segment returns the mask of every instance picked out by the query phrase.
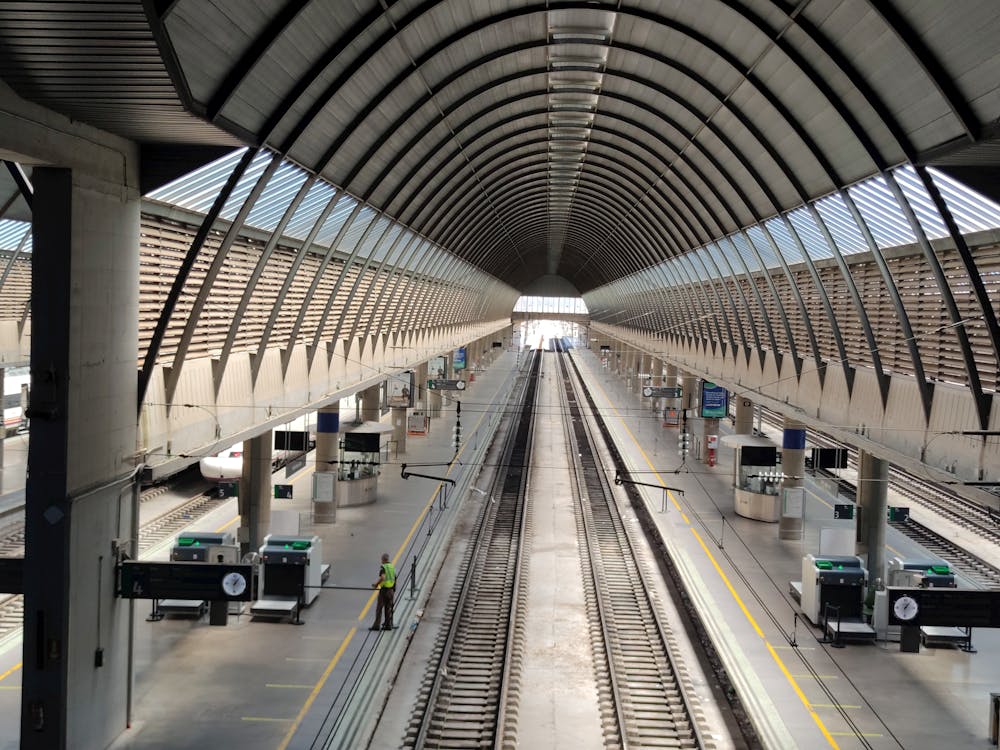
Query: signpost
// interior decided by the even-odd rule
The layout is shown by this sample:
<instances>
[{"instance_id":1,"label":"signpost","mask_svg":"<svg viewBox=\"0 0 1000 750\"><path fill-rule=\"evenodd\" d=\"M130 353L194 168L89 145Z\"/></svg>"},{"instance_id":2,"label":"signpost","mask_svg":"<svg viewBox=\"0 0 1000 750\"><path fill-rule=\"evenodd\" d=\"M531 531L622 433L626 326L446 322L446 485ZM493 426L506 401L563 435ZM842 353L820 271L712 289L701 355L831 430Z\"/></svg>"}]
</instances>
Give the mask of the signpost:
<instances>
[{"instance_id":1,"label":"signpost","mask_svg":"<svg viewBox=\"0 0 1000 750\"><path fill-rule=\"evenodd\" d=\"M834 519L846 520L850 520L854 518L854 510L855 506L852 504L834 504Z\"/></svg>"},{"instance_id":2,"label":"signpost","mask_svg":"<svg viewBox=\"0 0 1000 750\"><path fill-rule=\"evenodd\" d=\"M643 396L647 397L662 398L680 398L682 394L682 387L664 387L644 386L642 390Z\"/></svg>"},{"instance_id":3,"label":"signpost","mask_svg":"<svg viewBox=\"0 0 1000 750\"><path fill-rule=\"evenodd\" d=\"M465 389L466 384L464 380L440 379L432 379L427 381L427 386L428 390L456 390L460 391Z\"/></svg>"}]
</instances>

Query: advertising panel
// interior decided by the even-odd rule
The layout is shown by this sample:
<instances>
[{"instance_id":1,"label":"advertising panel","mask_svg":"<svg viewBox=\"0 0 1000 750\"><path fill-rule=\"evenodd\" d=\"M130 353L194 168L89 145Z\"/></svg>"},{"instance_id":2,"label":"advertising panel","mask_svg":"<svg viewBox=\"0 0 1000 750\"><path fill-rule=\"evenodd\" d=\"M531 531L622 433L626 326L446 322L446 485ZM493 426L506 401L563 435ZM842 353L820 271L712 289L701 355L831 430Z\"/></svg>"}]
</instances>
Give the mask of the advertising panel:
<instances>
[{"instance_id":1,"label":"advertising panel","mask_svg":"<svg viewBox=\"0 0 1000 750\"><path fill-rule=\"evenodd\" d=\"M718 386L713 383L706 381L702 381L701 408L701 418L725 418L728 413L728 392L724 387Z\"/></svg>"},{"instance_id":2,"label":"advertising panel","mask_svg":"<svg viewBox=\"0 0 1000 750\"><path fill-rule=\"evenodd\" d=\"M461 347L456 349L453 356L453 369L456 371L466 369L466 347Z\"/></svg>"},{"instance_id":3,"label":"advertising panel","mask_svg":"<svg viewBox=\"0 0 1000 750\"><path fill-rule=\"evenodd\" d=\"M391 377L387 380L387 398L389 407L402 407L409 408L413 406L414 383L414 374L411 370Z\"/></svg>"},{"instance_id":4,"label":"advertising panel","mask_svg":"<svg viewBox=\"0 0 1000 750\"><path fill-rule=\"evenodd\" d=\"M428 365L428 378L433 379L444 379L447 375L447 361L445 357L440 356L431 358Z\"/></svg>"}]
</instances>

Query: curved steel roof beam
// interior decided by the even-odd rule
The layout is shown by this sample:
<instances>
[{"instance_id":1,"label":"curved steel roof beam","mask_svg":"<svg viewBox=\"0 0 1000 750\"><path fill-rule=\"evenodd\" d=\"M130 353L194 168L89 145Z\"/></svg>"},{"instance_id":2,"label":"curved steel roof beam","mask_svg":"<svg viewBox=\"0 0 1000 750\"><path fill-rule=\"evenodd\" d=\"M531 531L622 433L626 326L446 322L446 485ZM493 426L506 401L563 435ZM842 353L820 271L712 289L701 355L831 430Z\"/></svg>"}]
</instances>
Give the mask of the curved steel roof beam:
<instances>
[{"instance_id":1,"label":"curved steel roof beam","mask_svg":"<svg viewBox=\"0 0 1000 750\"><path fill-rule=\"evenodd\" d=\"M612 113L608 113L601 116L620 119L628 124L638 127L652 138L671 147L675 155L675 161L680 161L697 176L703 185L724 208L735 223L736 215L714 184L701 171L698 165L683 155L678 155L672 144L667 143L660 134L636 122ZM663 156L639 139L624 132L614 130L595 124L591 129L591 137L589 142L607 145L612 148L619 148L616 144L594 137L594 133L604 134L624 140L653 155L657 160L667 163ZM467 158L473 162L489 149L504 145L505 141L526 135L534 131L548 131L547 125L537 125L533 127L527 127L494 140ZM694 245L706 242L714 235L688 200L684 199L685 205L702 227L703 237L692 240L690 244ZM700 194L683 175L669 170L672 177L680 181L690 193L700 199ZM709 207L702 202L702 210L711 216L716 225L715 233L721 233L723 224ZM695 149L718 170L723 180L727 178L720 165L713 157L699 149ZM549 138L541 138L519 141L519 146L531 144L549 144ZM653 181L654 186L658 182L676 192L670 180L660 180L657 174L658 179ZM741 197L740 188L729 181L729 187ZM461 185L453 192L463 195ZM440 209L440 204L435 210L435 215ZM635 154L631 154L632 158L639 159ZM446 184L451 175L441 184ZM443 215L448 216L450 208ZM461 170L455 170L452 174L456 174Z\"/></svg>"},{"instance_id":2,"label":"curved steel roof beam","mask_svg":"<svg viewBox=\"0 0 1000 750\"><path fill-rule=\"evenodd\" d=\"M621 203L618 191L624 191L634 196L636 192L618 180L621 179L613 169L595 162L589 171L585 170L586 179L580 178L577 189L595 189L606 183L612 187L611 192L597 191L603 201L613 201L617 204ZM547 172L529 172L529 182L539 183L546 191L540 194L547 206L550 195L549 176ZM515 193L513 188L525 182L525 178L519 178L511 187L511 194ZM655 256L645 256L642 261L651 264L656 262ZM529 169L534 165L528 164L521 168L522 173L525 169ZM608 172L615 176L609 177L602 172ZM463 242L464 236L457 239ZM597 173L598 169L603 171Z\"/></svg>"},{"instance_id":3,"label":"curved steel roof beam","mask_svg":"<svg viewBox=\"0 0 1000 750\"><path fill-rule=\"evenodd\" d=\"M978 141L980 134L980 123L959 91L955 81L946 72L935 54L924 42L902 15L893 6L889 0L868 0L867 4L879 15L887 26L910 52L914 63L919 66L951 110L952 114L962 127L969 142Z\"/></svg>"},{"instance_id":4,"label":"curved steel roof beam","mask_svg":"<svg viewBox=\"0 0 1000 750\"><path fill-rule=\"evenodd\" d=\"M271 47L295 20L311 0L288 0L269 23L262 33L255 38L225 76L221 84L208 99L206 106L206 119L214 122L235 92L254 68L267 53ZM368 16L380 17L382 12L369 12ZM394 0L386 0L390 5Z\"/></svg>"},{"instance_id":5,"label":"curved steel roof beam","mask_svg":"<svg viewBox=\"0 0 1000 750\"><path fill-rule=\"evenodd\" d=\"M526 210L531 205L536 205L548 211L548 197L549 191L548 184L537 179L538 184L534 187L526 187L515 194L505 197L503 207L509 206L520 213ZM589 203L589 212L607 214L609 218L618 219L615 215L606 210L610 199L616 209L620 210L619 201L604 192L582 184L577 190L581 203L586 198ZM477 243L490 242L488 235L481 235ZM636 247L635 252L641 252L640 248Z\"/></svg>"},{"instance_id":6,"label":"curved steel roof beam","mask_svg":"<svg viewBox=\"0 0 1000 750\"><path fill-rule=\"evenodd\" d=\"M886 185L894 196L911 227L937 283L961 350L969 385L976 406L981 428L985 431L989 426L991 397L984 393L969 337L949 283L940 262L908 200L891 172L886 172L885 177Z\"/></svg>"},{"instance_id":7,"label":"curved steel roof beam","mask_svg":"<svg viewBox=\"0 0 1000 750\"><path fill-rule=\"evenodd\" d=\"M504 181L504 188L513 189L517 184L508 184L507 181L513 178L518 177L529 171L540 179L548 182L551 176L547 168L548 163L547 158L543 153L540 158L533 158L537 154L529 154L514 159L513 163L522 162L517 166L509 169L502 175L498 175L495 179L499 181ZM610 167L605 164L598 164L599 168L613 173L622 183L619 187L628 191L634 197L637 193L633 190L629 189L627 181L630 173L616 169L617 163L613 162ZM581 169L579 179L584 179L586 175L593 174L593 170ZM462 233L462 228L460 224L457 230L461 233L456 236L455 242L461 245ZM607 157L595 152L593 161L600 159L605 161ZM467 212L465 221L472 217ZM524 159L533 159L525 164ZM644 186L639 186L641 190Z\"/></svg>"}]
</instances>

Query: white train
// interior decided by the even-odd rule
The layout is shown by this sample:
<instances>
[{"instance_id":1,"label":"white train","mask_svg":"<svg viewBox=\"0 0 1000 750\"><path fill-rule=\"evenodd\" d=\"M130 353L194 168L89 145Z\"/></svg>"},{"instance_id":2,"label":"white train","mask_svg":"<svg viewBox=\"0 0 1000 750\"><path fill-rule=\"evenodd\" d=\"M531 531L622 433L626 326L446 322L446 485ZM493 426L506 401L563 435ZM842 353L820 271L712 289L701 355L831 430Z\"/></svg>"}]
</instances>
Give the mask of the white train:
<instances>
[{"instance_id":1,"label":"white train","mask_svg":"<svg viewBox=\"0 0 1000 750\"><path fill-rule=\"evenodd\" d=\"M315 414L300 417L280 430L275 430L275 441L276 445L272 446L272 467L275 469L313 449L315 445ZM201 459L199 463L200 472L204 478L213 481L221 481L238 479L242 476L243 444L238 443L223 451Z\"/></svg>"},{"instance_id":2,"label":"white train","mask_svg":"<svg viewBox=\"0 0 1000 750\"><path fill-rule=\"evenodd\" d=\"M7 370L3 379L3 421L2 430L11 431L27 428L27 422L22 410L22 387L30 384L30 373L27 367L13 368Z\"/></svg>"},{"instance_id":3,"label":"white train","mask_svg":"<svg viewBox=\"0 0 1000 750\"><path fill-rule=\"evenodd\" d=\"M202 458L199 463L200 472L205 479L216 481L232 479L239 479L242 475L242 442L213 456Z\"/></svg>"}]
</instances>

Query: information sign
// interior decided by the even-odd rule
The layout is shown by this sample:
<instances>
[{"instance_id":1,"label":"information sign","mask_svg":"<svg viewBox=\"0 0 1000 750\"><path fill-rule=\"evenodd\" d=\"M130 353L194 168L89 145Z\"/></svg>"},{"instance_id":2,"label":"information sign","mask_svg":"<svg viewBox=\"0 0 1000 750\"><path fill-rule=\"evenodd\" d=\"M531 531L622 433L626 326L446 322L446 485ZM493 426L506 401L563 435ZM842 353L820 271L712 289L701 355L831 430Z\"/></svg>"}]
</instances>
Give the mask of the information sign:
<instances>
[{"instance_id":1,"label":"information sign","mask_svg":"<svg viewBox=\"0 0 1000 750\"><path fill-rule=\"evenodd\" d=\"M888 521L903 522L909 518L910 511L909 507L901 507L889 506L887 511Z\"/></svg>"},{"instance_id":2,"label":"information sign","mask_svg":"<svg viewBox=\"0 0 1000 750\"><path fill-rule=\"evenodd\" d=\"M854 518L854 510L855 506L852 504L834 504L834 519L846 520L850 520Z\"/></svg>"},{"instance_id":3,"label":"information sign","mask_svg":"<svg viewBox=\"0 0 1000 750\"><path fill-rule=\"evenodd\" d=\"M725 418L728 413L728 392L724 387L718 386L713 383L707 381L703 381L702 386L701 409L701 418Z\"/></svg>"},{"instance_id":4,"label":"information sign","mask_svg":"<svg viewBox=\"0 0 1000 750\"><path fill-rule=\"evenodd\" d=\"M428 390L464 390L466 386L465 380L437 379L427 380L427 386Z\"/></svg>"},{"instance_id":5,"label":"information sign","mask_svg":"<svg viewBox=\"0 0 1000 750\"><path fill-rule=\"evenodd\" d=\"M127 599L157 599L170 598L200 600L252 601L252 566L248 564L209 564L202 562L171 562L125 561L121 564L118 596Z\"/></svg>"},{"instance_id":6,"label":"information sign","mask_svg":"<svg viewBox=\"0 0 1000 750\"><path fill-rule=\"evenodd\" d=\"M666 387L644 386L642 390L643 395L647 397L662 398L680 398L682 393L681 387Z\"/></svg>"},{"instance_id":7,"label":"information sign","mask_svg":"<svg viewBox=\"0 0 1000 750\"><path fill-rule=\"evenodd\" d=\"M275 484L273 488L275 499L293 499L293 485L289 484Z\"/></svg>"},{"instance_id":8,"label":"information sign","mask_svg":"<svg viewBox=\"0 0 1000 750\"><path fill-rule=\"evenodd\" d=\"M921 626L981 627L994 628L1000 627L1000 590L941 588L897 588L889 587L889 624L896 625Z\"/></svg>"},{"instance_id":9,"label":"information sign","mask_svg":"<svg viewBox=\"0 0 1000 750\"><path fill-rule=\"evenodd\" d=\"M453 358L453 370L464 370L466 367L466 347L460 347L454 351Z\"/></svg>"}]
</instances>

